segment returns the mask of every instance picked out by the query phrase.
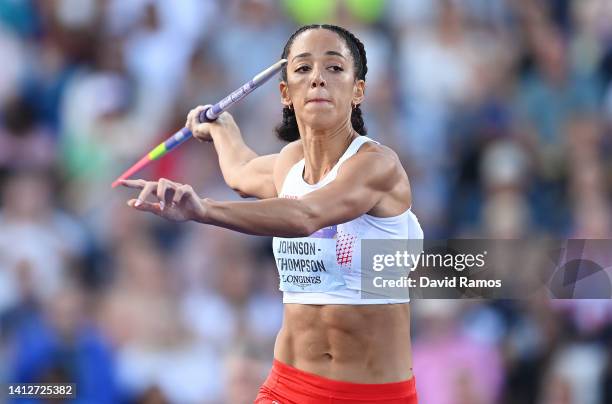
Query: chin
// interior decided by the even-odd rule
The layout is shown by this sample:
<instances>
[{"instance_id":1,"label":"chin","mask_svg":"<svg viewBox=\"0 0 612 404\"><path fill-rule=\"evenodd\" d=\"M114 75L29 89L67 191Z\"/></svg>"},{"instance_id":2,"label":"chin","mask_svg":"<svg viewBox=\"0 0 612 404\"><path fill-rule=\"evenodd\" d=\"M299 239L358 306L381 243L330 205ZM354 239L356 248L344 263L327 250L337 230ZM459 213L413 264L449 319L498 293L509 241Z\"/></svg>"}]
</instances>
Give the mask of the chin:
<instances>
[{"instance_id":1,"label":"chin","mask_svg":"<svg viewBox=\"0 0 612 404\"><path fill-rule=\"evenodd\" d=\"M331 128L337 126L337 120L332 114L328 114L320 113L308 118L304 120L305 124L315 130L323 130Z\"/></svg>"},{"instance_id":2,"label":"chin","mask_svg":"<svg viewBox=\"0 0 612 404\"><path fill-rule=\"evenodd\" d=\"M304 111L303 121L306 125L315 129L322 129L329 128L335 126L340 118L333 109L326 108L326 109L321 108L313 109L314 110L308 111Z\"/></svg>"}]
</instances>

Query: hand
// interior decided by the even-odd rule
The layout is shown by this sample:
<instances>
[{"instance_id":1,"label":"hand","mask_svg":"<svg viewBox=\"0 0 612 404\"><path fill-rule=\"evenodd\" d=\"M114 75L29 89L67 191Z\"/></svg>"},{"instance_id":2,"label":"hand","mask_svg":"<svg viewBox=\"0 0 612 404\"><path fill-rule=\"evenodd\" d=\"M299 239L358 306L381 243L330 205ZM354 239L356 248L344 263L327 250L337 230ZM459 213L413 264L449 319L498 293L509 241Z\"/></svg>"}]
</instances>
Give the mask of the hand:
<instances>
[{"instance_id":1,"label":"hand","mask_svg":"<svg viewBox=\"0 0 612 404\"><path fill-rule=\"evenodd\" d=\"M207 105L205 106L198 106L190 111L187 117L186 126L192 133L195 138L201 141L209 142L213 141L213 135L224 132L230 132L241 133L231 114L224 112L213 122L201 123L198 120L199 113L212 105Z\"/></svg>"},{"instance_id":2,"label":"hand","mask_svg":"<svg viewBox=\"0 0 612 404\"><path fill-rule=\"evenodd\" d=\"M136 199L131 199L127 202L128 206L132 207L138 210L150 212L169 220L177 222L182 222L192 220L201 221L205 217L206 211L205 202L198 196L190 185L180 184L163 178L158 181L132 180L122 180L120 184L129 188L140 189L141 191ZM154 203L145 200L153 193L158 201Z\"/></svg>"}]
</instances>

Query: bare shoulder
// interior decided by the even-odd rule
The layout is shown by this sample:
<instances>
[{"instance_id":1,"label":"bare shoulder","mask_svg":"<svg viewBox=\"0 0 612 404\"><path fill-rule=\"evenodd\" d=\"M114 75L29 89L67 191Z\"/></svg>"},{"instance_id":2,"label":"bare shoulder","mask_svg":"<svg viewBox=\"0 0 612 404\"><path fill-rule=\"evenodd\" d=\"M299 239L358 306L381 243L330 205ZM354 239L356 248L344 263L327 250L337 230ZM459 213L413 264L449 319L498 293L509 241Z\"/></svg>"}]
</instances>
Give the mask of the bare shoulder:
<instances>
[{"instance_id":1,"label":"bare shoulder","mask_svg":"<svg viewBox=\"0 0 612 404\"><path fill-rule=\"evenodd\" d=\"M387 146L371 142L367 142L359 148L358 152L353 157L347 161L346 168L348 170L356 169L384 188L399 181L403 178L407 178L405 171L396 152ZM344 165L340 168L341 172Z\"/></svg>"},{"instance_id":2,"label":"bare shoulder","mask_svg":"<svg viewBox=\"0 0 612 404\"><path fill-rule=\"evenodd\" d=\"M280 193L284 180L291 167L303 158L303 153L302 140L299 139L284 146L279 153L275 163L273 177L274 175L274 182L278 193Z\"/></svg>"},{"instance_id":3,"label":"bare shoulder","mask_svg":"<svg viewBox=\"0 0 612 404\"><path fill-rule=\"evenodd\" d=\"M297 140L289 143L283 147L279 153L279 158L297 158L296 162L300 160L303 156L303 152L302 139Z\"/></svg>"},{"instance_id":4,"label":"bare shoulder","mask_svg":"<svg viewBox=\"0 0 612 404\"><path fill-rule=\"evenodd\" d=\"M362 154L369 153L373 153L377 155L381 159L387 159L396 163L400 163L399 157L395 151L387 146L369 141L368 141L359 148L357 155Z\"/></svg>"},{"instance_id":5,"label":"bare shoulder","mask_svg":"<svg viewBox=\"0 0 612 404\"><path fill-rule=\"evenodd\" d=\"M339 175L346 174L347 183L353 184L360 181L365 184L373 191L380 192L381 197L378 203L367 213L374 216L381 217L395 216L405 211L412 203L412 195L407 174L397 153L389 147L372 142L368 142L361 147L355 155L351 158L340 168ZM342 168L346 168L346 173L342 173Z\"/></svg>"}]
</instances>

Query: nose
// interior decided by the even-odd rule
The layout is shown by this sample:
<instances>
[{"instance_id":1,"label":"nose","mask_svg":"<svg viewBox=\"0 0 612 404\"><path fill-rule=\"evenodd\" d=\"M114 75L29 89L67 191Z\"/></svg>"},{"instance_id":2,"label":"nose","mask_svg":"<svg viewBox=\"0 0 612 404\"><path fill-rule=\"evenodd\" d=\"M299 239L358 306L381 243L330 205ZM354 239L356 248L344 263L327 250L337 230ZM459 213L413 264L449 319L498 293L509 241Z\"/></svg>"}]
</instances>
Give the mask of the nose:
<instances>
[{"instance_id":1,"label":"nose","mask_svg":"<svg viewBox=\"0 0 612 404\"><path fill-rule=\"evenodd\" d=\"M313 71L313 77L311 83L311 88L315 88L319 86L323 88L326 84L325 80L322 75L320 70L316 69L318 70Z\"/></svg>"}]
</instances>

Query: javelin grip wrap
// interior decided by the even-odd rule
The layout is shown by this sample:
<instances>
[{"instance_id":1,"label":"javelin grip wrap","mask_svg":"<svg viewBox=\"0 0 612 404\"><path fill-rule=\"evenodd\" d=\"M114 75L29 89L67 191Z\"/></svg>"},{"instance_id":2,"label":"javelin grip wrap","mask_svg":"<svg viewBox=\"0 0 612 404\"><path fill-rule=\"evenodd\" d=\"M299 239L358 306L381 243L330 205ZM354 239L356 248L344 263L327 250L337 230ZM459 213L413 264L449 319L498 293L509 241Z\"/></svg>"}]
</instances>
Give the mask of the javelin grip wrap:
<instances>
[{"instance_id":1,"label":"javelin grip wrap","mask_svg":"<svg viewBox=\"0 0 612 404\"><path fill-rule=\"evenodd\" d=\"M198 119L200 123L209 122L216 120L220 114L233 104L241 100L242 99L259 85L253 80L251 80L216 104L200 112Z\"/></svg>"},{"instance_id":2,"label":"javelin grip wrap","mask_svg":"<svg viewBox=\"0 0 612 404\"><path fill-rule=\"evenodd\" d=\"M219 102L211 107L205 108L207 109L202 110L198 116L198 122L203 123L207 122L211 122L217 119L218 117L223 111L222 107L220 106L221 102Z\"/></svg>"}]
</instances>

